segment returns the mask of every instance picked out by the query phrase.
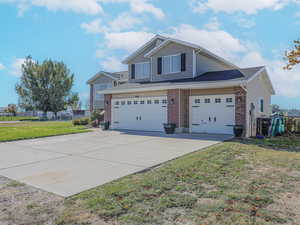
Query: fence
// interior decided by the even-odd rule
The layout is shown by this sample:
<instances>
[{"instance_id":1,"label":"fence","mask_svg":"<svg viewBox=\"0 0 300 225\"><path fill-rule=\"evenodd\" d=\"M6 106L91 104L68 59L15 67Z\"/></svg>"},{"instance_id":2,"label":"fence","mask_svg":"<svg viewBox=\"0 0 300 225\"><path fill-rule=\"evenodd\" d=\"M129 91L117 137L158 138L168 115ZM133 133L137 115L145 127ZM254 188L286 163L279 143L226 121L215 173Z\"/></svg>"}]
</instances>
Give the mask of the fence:
<instances>
[{"instance_id":1,"label":"fence","mask_svg":"<svg viewBox=\"0 0 300 225\"><path fill-rule=\"evenodd\" d=\"M300 133L300 117L284 117L285 121L286 131L289 133Z\"/></svg>"}]
</instances>

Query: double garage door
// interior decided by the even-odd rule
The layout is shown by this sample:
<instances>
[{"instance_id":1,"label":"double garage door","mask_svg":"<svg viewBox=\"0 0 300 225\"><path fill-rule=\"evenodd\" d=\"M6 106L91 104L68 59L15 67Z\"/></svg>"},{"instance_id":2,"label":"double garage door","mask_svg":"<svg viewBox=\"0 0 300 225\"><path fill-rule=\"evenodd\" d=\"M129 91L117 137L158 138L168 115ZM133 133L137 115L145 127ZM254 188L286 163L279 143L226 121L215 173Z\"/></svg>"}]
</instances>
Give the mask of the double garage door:
<instances>
[{"instance_id":1,"label":"double garage door","mask_svg":"<svg viewBox=\"0 0 300 225\"><path fill-rule=\"evenodd\" d=\"M210 95L206 96L194 96L190 97L190 113L191 119L190 123L192 132L200 133L233 134L233 127L231 126L235 124L235 99L234 95Z\"/></svg>"},{"instance_id":2,"label":"double garage door","mask_svg":"<svg viewBox=\"0 0 300 225\"><path fill-rule=\"evenodd\" d=\"M163 123L167 123L167 96L158 96L154 97L140 97L136 98L134 97L130 98L112 99L112 128L115 129L141 130L148 131L163 131Z\"/></svg>"}]
</instances>

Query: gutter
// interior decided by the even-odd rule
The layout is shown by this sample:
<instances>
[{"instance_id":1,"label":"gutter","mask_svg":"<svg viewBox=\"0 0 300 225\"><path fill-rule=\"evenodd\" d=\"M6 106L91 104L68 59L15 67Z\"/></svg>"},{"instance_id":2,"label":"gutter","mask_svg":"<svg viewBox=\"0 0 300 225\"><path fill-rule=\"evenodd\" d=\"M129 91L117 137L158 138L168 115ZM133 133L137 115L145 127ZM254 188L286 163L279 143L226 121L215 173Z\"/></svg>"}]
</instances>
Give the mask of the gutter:
<instances>
[{"instance_id":1,"label":"gutter","mask_svg":"<svg viewBox=\"0 0 300 225\"><path fill-rule=\"evenodd\" d=\"M226 87L239 86L243 85L243 81L232 81L226 82L222 81L224 82L218 82L202 83L196 82L198 83L188 83L190 84L182 83L174 83L167 85L156 86L144 87L134 87L126 89L120 89L116 88L103 90L96 93L101 94L112 94L127 93L134 92L155 91L163 90L178 89L208 89L221 88Z\"/></svg>"}]
</instances>

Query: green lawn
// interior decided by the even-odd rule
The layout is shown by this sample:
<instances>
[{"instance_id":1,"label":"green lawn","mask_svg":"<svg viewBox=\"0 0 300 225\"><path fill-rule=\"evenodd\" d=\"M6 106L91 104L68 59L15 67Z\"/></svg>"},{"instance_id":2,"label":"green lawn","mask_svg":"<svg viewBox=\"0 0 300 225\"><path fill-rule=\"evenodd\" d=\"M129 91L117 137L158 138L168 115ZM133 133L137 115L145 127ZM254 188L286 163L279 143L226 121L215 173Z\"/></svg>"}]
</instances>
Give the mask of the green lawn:
<instances>
[{"instance_id":1,"label":"green lawn","mask_svg":"<svg viewBox=\"0 0 300 225\"><path fill-rule=\"evenodd\" d=\"M87 132L89 130L82 126L73 126L72 122L21 122L19 123L10 124L8 123L4 123L0 124L0 141L10 141L23 139L27 139L41 137L60 135L67 134Z\"/></svg>"},{"instance_id":2,"label":"green lawn","mask_svg":"<svg viewBox=\"0 0 300 225\"><path fill-rule=\"evenodd\" d=\"M65 209L57 219L57 225L86 224L123 224L132 225L153 224L158 225L167 224L188 225L212 224L229 225L234 224L245 225L296 224L300 224L300 153L277 150L281 146L277 146L276 150L270 149L270 145L278 142L288 144L291 151L296 147L289 139L279 138L259 142L255 141L239 142L227 142L180 158L155 169L142 173L132 175L82 193L70 198L65 201Z\"/></svg>"},{"instance_id":3,"label":"green lawn","mask_svg":"<svg viewBox=\"0 0 300 225\"><path fill-rule=\"evenodd\" d=\"M15 116L17 117L9 116L0 116L0 121L20 121L33 120L37 120L40 118L36 117L23 117Z\"/></svg>"}]
</instances>

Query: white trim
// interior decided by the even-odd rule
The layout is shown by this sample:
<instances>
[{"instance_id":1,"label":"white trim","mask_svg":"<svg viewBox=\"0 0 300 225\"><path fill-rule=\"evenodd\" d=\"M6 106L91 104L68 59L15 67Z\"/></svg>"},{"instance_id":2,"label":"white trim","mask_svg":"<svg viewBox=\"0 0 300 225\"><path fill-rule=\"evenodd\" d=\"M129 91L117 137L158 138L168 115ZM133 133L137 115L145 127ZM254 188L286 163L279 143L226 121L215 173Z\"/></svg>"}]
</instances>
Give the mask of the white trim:
<instances>
[{"instance_id":1,"label":"white trim","mask_svg":"<svg viewBox=\"0 0 300 225\"><path fill-rule=\"evenodd\" d=\"M154 37L143 45L130 55L123 60L122 63L124 64L128 64L130 61L131 60L143 51L151 44L152 44L152 42L158 39L166 40L167 38L160 35L155 35Z\"/></svg>"},{"instance_id":2,"label":"white trim","mask_svg":"<svg viewBox=\"0 0 300 225\"><path fill-rule=\"evenodd\" d=\"M230 66L236 69L239 69L239 67L221 57L218 56L206 49L198 45L188 42L172 38L167 38L164 42L156 47L144 55L144 57L150 57L152 56L162 48L172 42L176 43L193 48L197 50L199 50L222 62L225 64Z\"/></svg>"},{"instance_id":3,"label":"white trim","mask_svg":"<svg viewBox=\"0 0 300 225\"><path fill-rule=\"evenodd\" d=\"M240 81L225 81L223 82L209 82L201 83L197 82L185 83L168 83L165 85L161 85L146 87L136 87L125 89L119 89L117 88L100 91L100 93L107 94L127 93L132 92L156 91L159 90L180 89L210 89L226 87L239 86L243 83Z\"/></svg>"},{"instance_id":4,"label":"white trim","mask_svg":"<svg viewBox=\"0 0 300 225\"><path fill-rule=\"evenodd\" d=\"M193 78L196 77L197 63L195 50L193 50Z\"/></svg>"},{"instance_id":5,"label":"white trim","mask_svg":"<svg viewBox=\"0 0 300 225\"><path fill-rule=\"evenodd\" d=\"M172 61L172 57L176 57L179 56L180 58L181 54L182 53L178 53L178 54L169 55L163 56L161 56L162 60L162 73L159 75L165 75L169 74L180 73L181 71L181 69L180 69L177 71L172 71L172 65L173 67ZM166 73L164 73L164 69L163 65L164 65L163 59L168 57L169 57L170 57L170 72Z\"/></svg>"}]
</instances>

